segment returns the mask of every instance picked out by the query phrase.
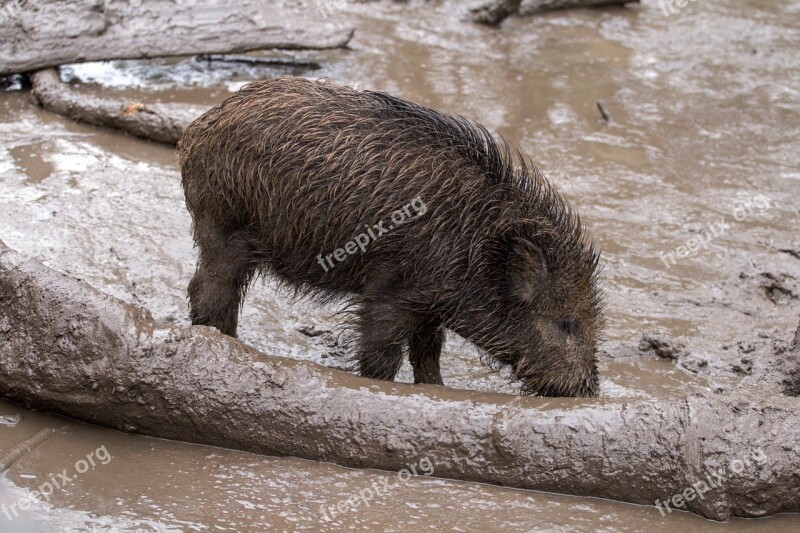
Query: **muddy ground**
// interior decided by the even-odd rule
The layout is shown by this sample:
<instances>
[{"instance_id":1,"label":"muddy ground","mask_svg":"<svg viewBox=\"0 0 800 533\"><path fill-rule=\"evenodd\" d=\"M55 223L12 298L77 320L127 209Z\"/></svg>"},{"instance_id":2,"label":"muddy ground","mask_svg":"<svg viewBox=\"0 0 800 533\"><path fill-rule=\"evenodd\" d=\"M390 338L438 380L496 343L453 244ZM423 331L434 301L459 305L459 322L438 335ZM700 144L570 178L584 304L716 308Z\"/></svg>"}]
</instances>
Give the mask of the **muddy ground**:
<instances>
[{"instance_id":1,"label":"muddy ground","mask_svg":"<svg viewBox=\"0 0 800 533\"><path fill-rule=\"evenodd\" d=\"M577 207L603 253L608 324L601 362L602 394L611 397L683 395L707 387L722 389L763 372L767 357L784 349L797 325L800 290L800 239L797 235L800 176L800 1L694 2L666 17L654 1L627 9L562 12L508 20L499 30L464 23L459 2L347 4L331 16L358 29L349 51L302 52L324 65L316 71L201 62L190 59L96 63L64 67L61 76L87 95L122 95L145 102L172 101L214 105L248 80L287 74L329 79L363 88L384 90L447 112L465 114L523 147ZM286 530L346 525L367 529L441 528L580 531L593 528L614 531L717 529L718 525L684 514L661 515L653 508L424 478L403 483L373 505L325 522L320 510L392 474L354 470L287 458L275 459L100 430L4 404L0 428L0 455L47 427L63 428L11 464L0 497L11 503L103 445L112 457L12 522L0 513L0 530L92 531ZM11 79L0 96L0 234L6 244L126 301L146 307L161 321L187 323L185 289L194 267L194 253L173 149L54 117L31 105L29 93ZM321 309L294 300L267 281L252 288L240 322L240 340L267 352L343 367L346 359L337 339L335 307ZM466 342L450 337L442 361L443 378L449 386L515 393L505 375L489 373ZM800 518L788 515L760 521L733 521L729 529L796 530ZM611 121L603 120L595 102L603 100ZM411 381L410 366L403 367L399 380ZM320 17L309 1L308 18Z\"/></svg>"}]
</instances>

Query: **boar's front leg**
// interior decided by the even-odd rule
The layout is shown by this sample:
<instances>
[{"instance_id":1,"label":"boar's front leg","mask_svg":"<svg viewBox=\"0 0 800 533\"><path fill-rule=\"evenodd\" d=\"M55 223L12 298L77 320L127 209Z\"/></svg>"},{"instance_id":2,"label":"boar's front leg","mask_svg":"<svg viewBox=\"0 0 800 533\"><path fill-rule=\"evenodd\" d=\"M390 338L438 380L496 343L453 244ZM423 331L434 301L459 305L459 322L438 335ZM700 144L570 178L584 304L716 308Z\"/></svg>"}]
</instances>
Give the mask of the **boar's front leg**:
<instances>
[{"instance_id":1,"label":"boar's front leg","mask_svg":"<svg viewBox=\"0 0 800 533\"><path fill-rule=\"evenodd\" d=\"M404 346L408 341L410 331L408 322L396 308L384 300L369 299L361 303L358 313L358 327L360 335L357 362L360 375L371 378L393 381L401 365Z\"/></svg>"},{"instance_id":2,"label":"boar's front leg","mask_svg":"<svg viewBox=\"0 0 800 533\"><path fill-rule=\"evenodd\" d=\"M220 224L214 224L204 220L197 220L194 226L195 240L200 250L196 272L189 284L188 290L192 324L217 327L224 334L235 337L241 303L255 268L253 259L252 232L244 228L226 233Z\"/></svg>"},{"instance_id":3,"label":"boar's front leg","mask_svg":"<svg viewBox=\"0 0 800 533\"><path fill-rule=\"evenodd\" d=\"M409 345L409 357L414 373L414 382L443 385L440 369L440 356L444 338L444 329L438 324L427 324L414 331L410 338Z\"/></svg>"},{"instance_id":4,"label":"boar's front leg","mask_svg":"<svg viewBox=\"0 0 800 533\"><path fill-rule=\"evenodd\" d=\"M419 316L398 309L387 300L370 298L362 302L358 315L360 336L358 363L360 374L365 377L388 380L393 380L402 363L403 349L408 344L410 361L413 367L415 383L443 384L440 369L439 360L444 338L444 331L439 323L423 319Z\"/></svg>"}]
</instances>

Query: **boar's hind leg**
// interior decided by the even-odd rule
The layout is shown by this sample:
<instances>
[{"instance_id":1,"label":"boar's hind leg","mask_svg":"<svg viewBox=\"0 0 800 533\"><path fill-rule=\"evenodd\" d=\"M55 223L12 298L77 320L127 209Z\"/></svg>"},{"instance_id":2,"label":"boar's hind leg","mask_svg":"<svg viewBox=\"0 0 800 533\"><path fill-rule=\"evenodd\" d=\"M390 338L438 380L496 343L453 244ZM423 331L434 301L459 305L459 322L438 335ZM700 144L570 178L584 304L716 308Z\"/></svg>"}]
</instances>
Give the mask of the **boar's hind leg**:
<instances>
[{"instance_id":1,"label":"boar's hind leg","mask_svg":"<svg viewBox=\"0 0 800 533\"><path fill-rule=\"evenodd\" d=\"M377 379L393 380L402 363L403 348L407 341L409 329L397 312L391 305L377 302L364 302L359 309L359 328L360 336L357 360L359 372L361 376Z\"/></svg>"},{"instance_id":2,"label":"boar's hind leg","mask_svg":"<svg viewBox=\"0 0 800 533\"><path fill-rule=\"evenodd\" d=\"M414 373L414 383L426 383L443 385L440 369L440 357L444 336L444 330L439 325L429 325L415 331L411 336L409 344L409 357Z\"/></svg>"},{"instance_id":3,"label":"boar's hind leg","mask_svg":"<svg viewBox=\"0 0 800 533\"><path fill-rule=\"evenodd\" d=\"M227 233L220 231L220 227L200 221L196 221L194 231L196 243L200 251L196 272L188 287L192 325L214 326L224 334L235 337L241 303L255 268L251 231L242 229Z\"/></svg>"}]
</instances>

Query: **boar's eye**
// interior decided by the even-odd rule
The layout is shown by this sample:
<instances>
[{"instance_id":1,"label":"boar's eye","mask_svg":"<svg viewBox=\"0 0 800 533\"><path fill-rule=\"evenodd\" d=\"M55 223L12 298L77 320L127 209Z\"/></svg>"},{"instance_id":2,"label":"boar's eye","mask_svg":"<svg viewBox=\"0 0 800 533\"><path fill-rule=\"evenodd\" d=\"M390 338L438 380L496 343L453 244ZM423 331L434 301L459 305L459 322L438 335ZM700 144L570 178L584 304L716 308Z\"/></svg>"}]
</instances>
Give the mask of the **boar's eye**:
<instances>
[{"instance_id":1,"label":"boar's eye","mask_svg":"<svg viewBox=\"0 0 800 533\"><path fill-rule=\"evenodd\" d=\"M558 330L567 335L572 335L577 329L577 321L571 318L561 318L557 319L555 323Z\"/></svg>"}]
</instances>

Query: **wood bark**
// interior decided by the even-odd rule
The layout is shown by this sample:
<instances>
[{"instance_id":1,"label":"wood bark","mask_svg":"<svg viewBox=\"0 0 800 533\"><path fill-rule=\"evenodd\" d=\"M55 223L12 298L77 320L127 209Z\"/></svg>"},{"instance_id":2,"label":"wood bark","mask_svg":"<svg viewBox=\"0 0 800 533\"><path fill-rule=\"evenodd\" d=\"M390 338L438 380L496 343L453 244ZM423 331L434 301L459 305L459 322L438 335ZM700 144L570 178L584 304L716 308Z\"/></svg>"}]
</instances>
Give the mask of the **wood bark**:
<instances>
[{"instance_id":1,"label":"wood bark","mask_svg":"<svg viewBox=\"0 0 800 533\"><path fill-rule=\"evenodd\" d=\"M594 8L614 6L622 6L629 3L638 3L638 0L510 0L493 0L485 4L470 10L472 21L488 25L497 25L510 16L517 14L529 15L549 11L565 9L586 8Z\"/></svg>"},{"instance_id":2,"label":"wood bark","mask_svg":"<svg viewBox=\"0 0 800 533\"><path fill-rule=\"evenodd\" d=\"M353 29L325 21L311 5L271 2L216 0L181 1L173 0L75 0L68 2L53 0L16 2L12 11L0 15L0 75L27 72L78 62L118 59L134 59L202 54L231 53L269 49L324 49L345 47L352 37Z\"/></svg>"},{"instance_id":3,"label":"wood bark","mask_svg":"<svg viewBox=\"0 0 800 533\"><path fill-rule=\"evenodd\" d=\"M69 85L62 83L56 69L48 69L34 73L31 77L32 93L35 101L48 111L65 116L74 120L100 126L114 128L142 138L173 145L177 143L186 127L207 109L200 106L184 104L144 104L140 102L83 95L71 89Z\"/></svg>"},{"instance_id":4,"label":"wood bark","mask_svg":"<svg viewBox=\"0 0 800 533\"><path fill-rule=\"evenodd\" d=\"M800 511L800 416L800 400L777 394L777 388L750 388L732 393L707 393L672 399L562 399L519 397L449 389L431 385L412 385L372 381L312 363L264 355L211 328L167 325L155 322L146 311L130 306L0 244L0 395L35 408L124 431L268 454L289 455L353 467L398 470L427 456L436 476L653 505L655 501L685 499L684 508L713 519ZM704 482L708 488L701 497L688 498L689 489L702 490Z\"/></svg>"}]
</instances>

